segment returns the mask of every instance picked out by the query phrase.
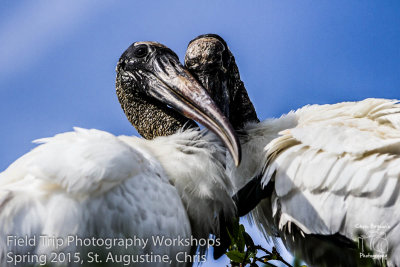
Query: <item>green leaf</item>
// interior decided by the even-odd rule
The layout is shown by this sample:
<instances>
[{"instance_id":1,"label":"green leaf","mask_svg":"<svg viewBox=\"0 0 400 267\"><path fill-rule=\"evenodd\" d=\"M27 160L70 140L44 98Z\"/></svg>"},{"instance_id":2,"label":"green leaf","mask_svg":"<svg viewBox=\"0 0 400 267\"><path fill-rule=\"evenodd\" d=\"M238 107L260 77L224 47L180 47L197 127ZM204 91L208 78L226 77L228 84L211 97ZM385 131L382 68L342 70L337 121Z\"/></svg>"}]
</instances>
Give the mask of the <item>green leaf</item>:
<instances>
[{"instance_id":1,"label":"green leaf","mask_svg":"<svg viewBox=\"0 0 400 267\"><path fill-rule=\"evenodd\" d=\"M245 253L240 252L236 250L232 250L234 251L228 251L226 254L231 261L238 263L242 263L244 261Z\"/></svg>"},{"instance_id":2,"label":"green leaf","mask_svg":"<svg viewBox=\"0 0 400 267\"><path fill-rule=\"evenodd\" d=\"M245 244L245 240L243 234L244 233L241 233L238 238L237 243L237 244L239 251L244 252Z\"/></svg>"},{"instance_id":3,"label":"green leaf","mask_svg":"<svg viewBox=\"0 0 400 267\"><path fill-rule=\"evenodd\" d=\"M252 252L248 253L248 259L250 259L256 257L257 252L253 253L255 252Z\"/></svg>"},{"instance_id":4,"label":"green leaf","mask_svg":"<svg viewBox=\"0 0 400 267\"><path fill-rule=\"evenodd\" d=\"M246 245L249 250L250 248L250 251L254 252L256 251L254 242L251 237L247 232L244 232L243 234L245 242Z\"/></svg>"}]
</instances>

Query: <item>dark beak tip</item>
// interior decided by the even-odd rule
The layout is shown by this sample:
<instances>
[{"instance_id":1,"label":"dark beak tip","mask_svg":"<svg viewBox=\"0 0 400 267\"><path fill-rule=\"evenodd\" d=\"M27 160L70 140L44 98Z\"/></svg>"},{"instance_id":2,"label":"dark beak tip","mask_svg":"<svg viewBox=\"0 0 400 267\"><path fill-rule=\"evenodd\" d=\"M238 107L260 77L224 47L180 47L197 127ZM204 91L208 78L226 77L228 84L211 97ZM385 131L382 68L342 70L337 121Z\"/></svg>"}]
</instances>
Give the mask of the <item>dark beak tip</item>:
<instances>
[{"instance_id":1,"label":"dark beak tip","mask_svg":"<svg viewBox=\"0 0 400 267\"><path fill-rule=\"evenodd\" d=\"M240 144L238 147L237 145L237 149L236 153L233 154L235 165L237 168L240 165L242 157L241 148Z\"/></svg>"},{"instance_id":2,"label":"dark beak tip","mask_svg":"<svg viewBox=\"0 0 400 267\"><path fill-rule=\"evenodd\" d=\"M238 157L238 158L235 164L237 168L240 164L241 162L241 150L239 150Z\"/></svg>"}]
</instances>

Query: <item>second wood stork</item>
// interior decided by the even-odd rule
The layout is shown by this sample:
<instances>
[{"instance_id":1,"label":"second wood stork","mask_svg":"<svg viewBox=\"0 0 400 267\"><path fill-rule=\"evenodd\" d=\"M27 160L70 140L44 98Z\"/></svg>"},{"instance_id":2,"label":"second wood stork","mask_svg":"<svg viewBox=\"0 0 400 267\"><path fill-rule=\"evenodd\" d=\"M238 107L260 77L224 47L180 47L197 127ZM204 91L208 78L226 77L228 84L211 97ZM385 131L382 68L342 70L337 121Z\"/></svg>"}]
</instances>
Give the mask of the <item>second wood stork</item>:
<instances>
[{"instance_id":1,"label":"second wood stork","mask_svg":"<svg viewBox=\"0 0 400 267\"><path fill-rule=\"evenodd\" d=\"M181 65L175 53L161 44L152 42L135 42L123 53L118 63L116 85L118 97L129 120L147 140L129 136L115 136L104 131L80 129L35 141L40 145L11 164L0 176L0 262L2 266L52 265L85 266L96 263L94 253L104 253L102 261L107 266L190 266L195 259L191 258L196 247L207 248L209 233L218 234L219 213L231 218L235 209L231 198L232 184L225 174L223 164L224 150L213 133L192 128L196 124L189 119L197 120L216 133L234 155L238 164L240 157L240 147L232 127L205 91Z\"/></svg>"},{"instance_id":2,"label":"second wood stork","mask_svg":"<svg viewBox=\"0 0 400 267\"><path fill-rule=\"evenodd\" d=\"M237 188L243 188L236 194L239 214L243 215L255 207L252 213L253 219L266 236L281 237L285 245L293 252L313 266L356 266L358 260L365 258L387 259L389 266L400 266L400 105L397 100L377 99L368 99L357 102L346 102L330 105L310 105L288 113L277 119L269 119L259 123L254 109L246 93L233 56L221 36L210 34L200 36L191 41L186 52L185 64L215 99L239 133L243 151L243 160L238 169L233 166L228 167L228 172Z\"/></svg>"}]
</instances>

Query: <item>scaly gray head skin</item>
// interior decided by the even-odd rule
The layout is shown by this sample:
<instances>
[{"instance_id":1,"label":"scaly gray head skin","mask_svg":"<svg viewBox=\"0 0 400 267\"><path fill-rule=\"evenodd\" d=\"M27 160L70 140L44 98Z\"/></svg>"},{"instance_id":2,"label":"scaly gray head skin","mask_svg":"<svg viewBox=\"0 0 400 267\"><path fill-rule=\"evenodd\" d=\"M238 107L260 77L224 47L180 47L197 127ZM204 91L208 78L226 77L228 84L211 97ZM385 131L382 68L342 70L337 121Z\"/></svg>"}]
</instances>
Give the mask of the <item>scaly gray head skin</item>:
<instances>
[{"instance_id":1,"label":"scaly gray head skin","mask_svg":"<svg viewBox=\"0 0 400 267\"><path fill-rule=\"evenodd\" d=\"M161 44L153 42L135 42L122 54L117 65L116 89L118 98L125 113L131 123L145 139L151 139L158 136L164 136L172 134L186 125L191 128L197 125L191 120L195 120L214 132L219 136L234 158L236 165L240 163L240 143L228 119L223 115L207 92L185 68L181 65L177 56L172 50Z\"/></svg>"},{"instance_id":2,"label":"scaly gray head skin","mask_svg":"<svg viewBox=\"0 0 400 267\"><path fill-rule=\"evenodd\" d=\"M128 119L142 137L148 139L152 139L158 136L166 136L174 133L185 126L189 128L197 127L197 125L194 121L189 119L172 109L166 108L163 103L149 96L137 87L144 86L139 83L142 80L138 80L136 84L135 75L124 72L130 68L127 65L131 58L135 59L135 53L139 56L138 61L146 55L148 47L145 43L135 50L133 45L128 48L122 55L118 63L116 70L117 74L116 81L116 93L123 109ZM174 54L172 50L170 54Z\"/></svg>"},{"instance_id":3,"label":"scaly gray head skin","mask_svg":"<svg viewBox=\"0 0 400 267\"><path fill-rule=\"evenodd\" d=\"M215 34L205 34L197 37L190 42L187 49L185 57L185 66L199 81L203 85L222 111L229 119L235 130L242 129L247 122L259 122L253 105L249 98L243 83L240 78L240 74L233 55L229 49L225 41L219 36Z\"/></svg>"}]
</instances>

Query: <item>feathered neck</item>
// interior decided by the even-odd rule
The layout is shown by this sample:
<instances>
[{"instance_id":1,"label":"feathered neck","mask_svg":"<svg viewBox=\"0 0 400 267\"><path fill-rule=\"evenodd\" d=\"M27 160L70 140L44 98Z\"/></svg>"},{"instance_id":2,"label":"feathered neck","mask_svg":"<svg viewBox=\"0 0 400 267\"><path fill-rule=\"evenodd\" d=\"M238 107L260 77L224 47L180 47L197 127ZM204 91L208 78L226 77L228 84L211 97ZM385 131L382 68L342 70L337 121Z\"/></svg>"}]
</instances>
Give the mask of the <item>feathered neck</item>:
<instances>
[{"instance_id":1,"label":"feathered neck","mask_svg":"<svg viewBox=\"0 0 400 267\"><path fill-rule=\"evenodd\" d=\"M219 139L212 133L206 130L200 131L193 129L189 129L180 131L175 134L163 137L158 137L150 141L140 139L144 146L161 164L170 180L170 183L175 186L179 194L191 220L192 230L194 237L207 238L210 232L215 234L219 233L218 225L219 226L218 215L222 212L228 218L234 217L235 211L235 207L231 197L233 193L233 186L231 181L225 172L225 149L220 143Z\"/></svg>"},{"instance_id":2,"label":"feathered neck","mask_svg":"<svg viewBox=\"0 0 400 267\"><path fill-rule=\"evenodd\" d=\"M242 148L242 160L241 164L237 169L234 165L233 162L229 157L227 165L227 175L232 178L236 190L242 187L256 175L262 172L265 164L268 146L272 140L278 137L280 132L286 129L294 127L297 125L297 116L293 111L276 119L268 119L259 123L253 122L246 124L243 129L239 131L239 137Z\"/></svg>"}]
</instances>

